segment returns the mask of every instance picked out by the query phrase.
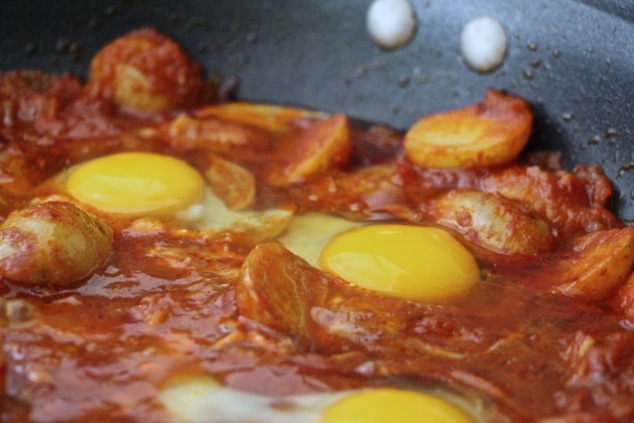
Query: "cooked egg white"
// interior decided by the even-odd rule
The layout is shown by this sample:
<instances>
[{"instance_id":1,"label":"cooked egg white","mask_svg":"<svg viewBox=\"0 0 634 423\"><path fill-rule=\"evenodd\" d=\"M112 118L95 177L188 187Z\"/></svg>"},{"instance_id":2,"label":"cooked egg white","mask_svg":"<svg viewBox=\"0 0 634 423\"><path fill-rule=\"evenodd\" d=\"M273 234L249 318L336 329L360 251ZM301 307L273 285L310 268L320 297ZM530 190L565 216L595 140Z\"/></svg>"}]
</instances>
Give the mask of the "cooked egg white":
<instances>
[{"instance_id":1,"label":"cooked egg white","mask_svg":"<svg viewBox=\"0 0 634 423\"><path fill-rule=\"evenodd\" d=\"M348 230L365 225L365 223L353 221L341 217L315 212L294 216L285 231L277 240L289 250L296 255L301 257L314 267L319 267L319 257L323 249L330 240L337 235Z\"/></svg>"},{"instance_id":2,"label":"cooked egg white","mask_svg":"<svg viewBox=\"0 0 634 423\"><path fill-rule=\"evenodd\" d=\"M410 40L415 32L416 26L416 17L411 4L406 0L375 0L369 8L366 17L366 24L368 32L375 43L385 49L394 49L402 46Z\"/></svg>"},{"instance_id":3,"label":"cooked egg white","mask_svg":"<svg viewBox=\"0 0 634 423\"><path fill-rule=\"evenodd\" d=\"M446 303L465 295L480 279L479 268L472 254L446 231L437 228L398 224L372 224L351 221L340 217L317 213L310 213L294 217L278 241L295 254L305 259L308 263L338 276L359 286L386 294L425 303Z\"/></svg>"},{"instance_id":4,"label":"cooked egg white","mask_svg":"<svg viewBox=\"0 0 634 423\"><path fill-rule=\"evenodd\" d=\"M474 70L480 72L490 72L499 66L502 62L506 53L507 45L507 41L505 31L501 23L489 16L482 16L474 19L467 23L464 27L461 34L461 50L465 63Z\"/></svg>"},{"instance_id":5,"label":"cooked egg white","mask_svg":"<svg viewBox=\"0 0 634 423\"><path fill-rule=\"evenodd\" d=\"M251 234L257 242L273 238L283 232L293 217L293 211L288 209L244 210L237 211L229 208L213 191L210 187L206 186L200 201L186 209L180 211L175 214L177 221L185 227L200 231L221 232L245 232Z\"/></svg>"},{"instance_id":6,"label":"cooked egg white","mask_svg":"<svg viewBox=\"0 0 634 423\"><path fill-rule=\"evenodd\" d=\"M302 394L283 396L268 396L245 392L222 386L209 376L195 376L173 381L160 392L159 401L175 421L187 423L272 423L343 423L347 422L364 423L420 422L437 423L471 423L479 420L480 409L476 404L464 400L455 402L455 396L439 390L434 395L424 392L390 388L375 389L371 388L322 393ZM465 404L470 412L465 411Z\"/></svg>"}]
</instances>

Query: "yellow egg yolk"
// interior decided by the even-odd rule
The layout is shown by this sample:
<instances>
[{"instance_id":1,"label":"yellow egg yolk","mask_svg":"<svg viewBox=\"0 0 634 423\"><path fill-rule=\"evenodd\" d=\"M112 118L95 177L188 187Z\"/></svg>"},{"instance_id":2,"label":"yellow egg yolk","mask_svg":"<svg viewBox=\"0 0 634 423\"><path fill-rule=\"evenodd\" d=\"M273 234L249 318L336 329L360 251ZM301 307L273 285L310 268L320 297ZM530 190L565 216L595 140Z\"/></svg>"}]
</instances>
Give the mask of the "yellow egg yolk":
<instances>
[{"instance_id":1,"label":"yellow egg yolk","mask_svg":"<svg viewBox=\"0 0 634 423\"><path fill-rule=\"evenodd\" d=\"M418 423L422 422L429 423L473 423L473 419L468 416L463 410L444 400L433 396L417 392L386 388L367 390L345 398L328 407L322 414L320 423Z\"/></svg>"},{"instance_id":2,"label":"yellow egg yolk","mask_svg":"<svg viewBox=\"0 0 634 423\"><path fill-rule=\"evenodd\" d=\"M143 152L129 152L115 154L92 160L78 166L70 172L66 182L66 191L77 200L106 212L133 215L164 215L188 207L200 199L204 188L204 182L199 172L181 160L168 156Z\"/></svg>"},{"instance_id":3,"label":"yellow egg yolk","mask_svg":"<svg viewBox=\"0 0 634 423\"><path fill-rule=\"evenodd\" d=\"M322 268L362 287L391 295L426 303L446 303L464 294L480 280L479 271L476 261L466 248L445 231L437 228L394 224L392 225L370 225L342 233L331 240L322 250L319 261Z\"/></svg>"}]
</instances>

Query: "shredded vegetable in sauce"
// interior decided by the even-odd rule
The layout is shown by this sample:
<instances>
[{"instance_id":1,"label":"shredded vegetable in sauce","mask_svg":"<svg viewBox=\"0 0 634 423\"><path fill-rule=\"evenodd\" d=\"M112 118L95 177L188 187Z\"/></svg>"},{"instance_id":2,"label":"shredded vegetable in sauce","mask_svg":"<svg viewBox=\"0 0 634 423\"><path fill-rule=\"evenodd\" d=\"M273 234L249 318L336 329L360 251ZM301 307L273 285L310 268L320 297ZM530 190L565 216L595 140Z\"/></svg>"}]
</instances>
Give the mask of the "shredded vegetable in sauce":
<instances>
[{"instance_id":1,"label":"shredded vegetable in sauce","mask_svg":"<svg viewBox=\"0 0 634 423\"><path fill-rule=\"evenodd\" d=\"M634 422L634 229L619 222L607 207L612 185L597 165L563 169L556 153L521 153L530 138L533 118L529 103L509 93L493 89L473 104L421 118L403 133L380 125L362 125L345 116L270 104L254 104L224 100L177 44L148 27L114 40L94 56L88 80L33 71L0 72L0 343L1 420L7 422L415 422Z\"/></svg>"}]
</instances>

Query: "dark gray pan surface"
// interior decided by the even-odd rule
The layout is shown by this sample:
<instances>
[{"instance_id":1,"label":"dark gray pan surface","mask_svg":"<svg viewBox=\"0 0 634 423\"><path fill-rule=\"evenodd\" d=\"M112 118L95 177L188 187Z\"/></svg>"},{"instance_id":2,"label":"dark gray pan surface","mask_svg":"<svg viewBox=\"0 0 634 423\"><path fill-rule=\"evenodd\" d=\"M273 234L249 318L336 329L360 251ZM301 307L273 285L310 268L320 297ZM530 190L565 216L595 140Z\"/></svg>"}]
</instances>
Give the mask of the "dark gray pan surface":
<instances>
[{"instance_id":1,"label":"dark gray pan surface","mask_svg":"<svg viewBox=\"0 0 634 423\"><path fill-rule=\"evenodd\" d=\"M365 13L371 1L225 0L207 1L56 1L7 1L0 3L0 69L36 68L85 74L92 56L103 44L128 31L148 24L175 38L209 73L240 76L239 98L280 102L345 113L364 120L383 122L404 130L422 115L463 105L481 97L489 86L507 90L531 101L537 117L532 149L560 149L567 165L599 163L615 185L614 207L622 219L634 221L634 30L634 1L511 0L503 2L495 0L414 0L419 20L418 32L409 46L389 53L374 46L365 30ZM473 17L487 14L499 19L506 28L510 47L504 64L492 74L482 75L469 71L460 59L459 36L463 25Z\"/></svg>"}]
</instances>

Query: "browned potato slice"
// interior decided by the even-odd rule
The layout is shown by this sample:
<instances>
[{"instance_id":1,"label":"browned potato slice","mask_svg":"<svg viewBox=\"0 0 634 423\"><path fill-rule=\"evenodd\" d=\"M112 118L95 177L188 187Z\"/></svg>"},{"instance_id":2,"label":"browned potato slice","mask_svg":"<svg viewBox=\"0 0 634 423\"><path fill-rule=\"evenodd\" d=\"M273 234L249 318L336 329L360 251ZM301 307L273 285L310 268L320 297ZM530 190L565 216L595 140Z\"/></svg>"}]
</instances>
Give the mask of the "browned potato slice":
<instances>
[{"instance_id":1,"label":"browned potato slice","mask_svg":"<svg viewBox=\"0 0 634 423\"><path fill-rule=\"evenodd\" d=\"M499 253L515 255L532 255L548 251L552 248L554 240L549 225L542 220L528 214L517 204L512 201L497 195L468 190L452 190L445 194L431 199L423 207L425 212L438 223L451 228L464 235L467 239L488 249Z\"/></svg>"},{"instance_id":2,"label":"browned potato slice","mask_svg":"<svg viewBox=\"0 0 634 423\"><path fill-rule=\"evenodd\" d=\"M188 58L176 43L152 29L146 28L131 33L117 39L106 46L96 55L91 64L89 79L89 89L91 93L111 100L120 106L136 111L147 112L161 111L189 107L197 105L201 96L203 84L201 73L198 65Z\"/></svg>"},{"instance_id":3,"label":"browned potato slice","mask_svg":"<svg viewBox=\"0 0 634 423\"><path fill-rule=\"evenodd\" d=\"M567 281L557 286L554 290L568 296L596 299L603 298L625 282L632 272L632 265L634 261L634 228L629 228L593 232L578 239L572 249L575 253L569 258L565 258L557 263L551 271L561 273L557 280Z\"/></svg>"},{"instance_id":4,"label":"browned potato slice","mask_svg":"<svg viewBox=\"0 0 634 423\"><path fill-rule=\"evenodd\" d=\"M315 121L307 128L297 133L292 133L280 141L276 147L278 151L279 162L271 163L271 169L268 180L271 184L279 186L287 186L301 182L347 163L352 149L349 131L349 123L346 115L338 114L324 120Z\"/></svg>"},{"instance_id":5,"label":"browned potato slice","mask_svg":"<svg viewBox=\"0 0 634 423\"><path fill-rule=\"evenodd\" d=\"M329 116L324 113L310 110L267 104L248 103L238 102L232 102L206 107L198 112L197 116L202 118L211 117L233 122L257 127L271 131L275 133L283 133L288 131L294 127L294 122L303 119L325 119Z\"/></svg>"},{"instance_id":6,"label":"browned potato slice","mask_svg":"<svg viewBox=\"0 0 634 423\"><path fill-rule=\"evenodd\" d=\"M213 190L224 202L227 207L234 210L243 210L252 207L255 202L256 190L256 184L254 176L246 169L234 163L216 156L214 156L208 169L206 170L205 175L207 181Z\"/></svg>"},{"instance_id":7,"label":"browned potato slice","mask_svg":"<svg viewBox=\"0 0 634 423\"><path fill-rule=\"evenodd\" d=\"M485 98L464 108L423 117L414 124L407 133L404 140L406 157L413 163L423 167L450 168L486 166L510 162L517 157L526 144L531 133L533 119L528 104L522 99L493 90L489 90Z\"/></svg>"},{"instance_id":8,"label":"browned potato slice","mask_svg":"<svg viewBox=\"0 0 634 423\"><path fill-rule=\"evenodd\" d=\"M245 260L236 289L236 302L241 315L258 322L292 338L300 348L309 350L332 351L349 350L349 345L370 349L374 347L372 340L380 337L389 338L396 337L402 342L404 338L400 333L407 324L401 317L408 314L403 308L416 307L398 299L372 294L362 289L355 289L311 266L278 243L270 242L257 245Z\"/></svg>"},{"instance_id":9,"label":"browned potato slice","mask_svg":"<svg viewBox=\"0 0 634 423\"><path fill-rule=\"evenodd\" d=\"M313 343L312 338L321 331L315 326L310 317L309 304L311 293L306 284L311 282L301 277L298 281L290 275L299 274L295 269L299 266L309 267L278 243L264 243L258 245L247 257L241 271L240 282L236 288L236 299L239 311L243 315L283 333L287 333L296 338L300 344L307 347ZM276 270L272 271L272 263L277 263Z\"/></svg>"},{"instance_id":10,"label":"browned potato slice","mask_svg":"<svg viewBox=\"0 0 634 423\"><path fill-rule=\"evenodd\" d=\"M267 242L256 246L244 261L236 287L236 302L240 315L277 331L279 335L289 336L299 349L332 353L363 349L384 353L387 345L394 347L393 352L411 348L419 353L446 358L460 358L460 351L488 348L497 338L494 333L486 340L479 336L477 342L463 334L449 342L451 348L446 348L447 329L456 324L462 328L454 316L464 314L465 310L460 307L423 305L370 291L351 285L312 266L277 243ZM410 330L418 319L427 320L431 315L443 322L440 336L443 342L438 345L430 341L429 332L422 336Z\"/></svg>"},{"instance_id":11,"label":"browned potato slice","mask_svg":"<svg viewBox=\"0 0 634 423\"><path fill-rule=\"evenodd\" d=\"M0 227L0 275L14 282L31 285L42 284L61 285L71 283L87 276L98 267L104 264L110 254L113 238L112 230L97 217L82 210L70 203L50 201L42 203L11 213Z\"/></svg>"},{"instance_id":12,"label":"browned potato slice","mask_svg":"<svg viewBox=\"0 0 634 423\"><path fill-rule=\"evenodd\" d=\"M180 149L187 150L202 148L215 153L226 153L238 149L246 149L262 150L270 147L270 140L266 132L260 129L213 118L198 119L182 114L161 129L163 136L167 138L172 145Z\"/></svg>"}]
</instances>

